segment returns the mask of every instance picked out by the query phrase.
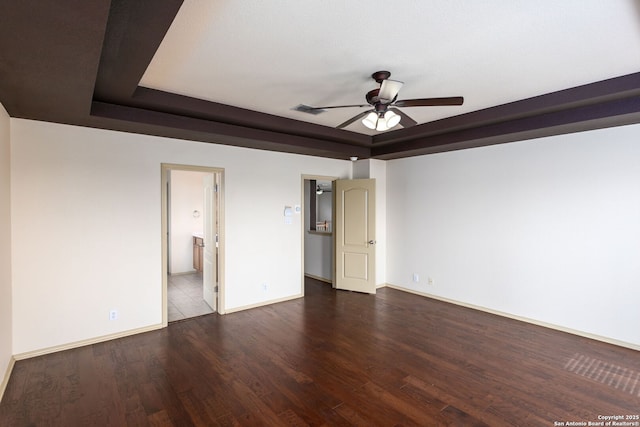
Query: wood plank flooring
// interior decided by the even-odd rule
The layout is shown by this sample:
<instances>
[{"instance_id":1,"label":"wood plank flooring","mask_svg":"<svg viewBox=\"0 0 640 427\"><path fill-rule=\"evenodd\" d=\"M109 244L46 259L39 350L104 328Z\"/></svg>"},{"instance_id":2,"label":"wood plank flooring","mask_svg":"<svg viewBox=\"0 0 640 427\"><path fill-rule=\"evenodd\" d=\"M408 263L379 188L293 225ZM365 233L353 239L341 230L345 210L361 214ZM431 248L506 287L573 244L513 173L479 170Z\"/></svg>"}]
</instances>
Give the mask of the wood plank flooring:
<instances>
[{"instance_id":1,"label":"wood plank flooring","mask_svg":"<svg viewBox=\"0 0 640 427\"><path fill-rule=\"evenodd\" d=\"M335 291L328 285L308 279L305 298L223 316L214 314L174 323L165 329L17 362L0 406L0 426L235 426L256 425L279 426L432 426L443 425L466 426L553 426L565 422L599 422L598 415L640 415L640 357L638 352L385 288L375 296Z\"/></svg>"}]
</instances>

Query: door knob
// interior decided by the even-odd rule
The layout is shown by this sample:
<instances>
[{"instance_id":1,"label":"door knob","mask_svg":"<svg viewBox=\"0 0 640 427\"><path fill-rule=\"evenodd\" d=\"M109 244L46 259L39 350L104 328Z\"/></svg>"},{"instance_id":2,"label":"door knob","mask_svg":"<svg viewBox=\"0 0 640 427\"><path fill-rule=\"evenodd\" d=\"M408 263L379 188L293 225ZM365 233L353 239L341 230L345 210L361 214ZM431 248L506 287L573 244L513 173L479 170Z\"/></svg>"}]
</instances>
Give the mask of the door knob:
<instances>
[{"instance_id":1,"label":"door knob","mask_svg":"<svg viewBox=\"0 0 640 427\"><path fill-rule=\"evenodd\" d=\"M371 245L376 244L376 241L374 240L369 240L368 243L369 244Z\"/></svg>"}]
</instances>

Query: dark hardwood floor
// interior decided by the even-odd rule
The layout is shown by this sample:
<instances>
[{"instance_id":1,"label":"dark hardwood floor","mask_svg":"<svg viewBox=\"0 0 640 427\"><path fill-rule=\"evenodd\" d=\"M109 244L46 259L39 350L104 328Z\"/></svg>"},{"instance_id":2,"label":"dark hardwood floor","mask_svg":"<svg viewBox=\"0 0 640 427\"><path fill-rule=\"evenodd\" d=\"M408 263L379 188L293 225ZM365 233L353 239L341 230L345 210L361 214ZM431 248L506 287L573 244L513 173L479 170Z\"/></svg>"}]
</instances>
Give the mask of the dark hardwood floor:
<instances>
[{"instance_id":1,"label":"dark hardwood floor","mask_svg":"<svg viewBox=\"0 0 640 427\"><path fill-rule=\"evenodd\" d=\"M305 298L223 316L214 314L174 323L165 329L17 362L0 406L0 426L212 426L259 425L330 426L357 425L554 426L567 421L598 422L600 416L640 414L640 352L630 350L385 288L375 296L333 291L328 285L308 279Z\"/></svg>"}]
</instances>

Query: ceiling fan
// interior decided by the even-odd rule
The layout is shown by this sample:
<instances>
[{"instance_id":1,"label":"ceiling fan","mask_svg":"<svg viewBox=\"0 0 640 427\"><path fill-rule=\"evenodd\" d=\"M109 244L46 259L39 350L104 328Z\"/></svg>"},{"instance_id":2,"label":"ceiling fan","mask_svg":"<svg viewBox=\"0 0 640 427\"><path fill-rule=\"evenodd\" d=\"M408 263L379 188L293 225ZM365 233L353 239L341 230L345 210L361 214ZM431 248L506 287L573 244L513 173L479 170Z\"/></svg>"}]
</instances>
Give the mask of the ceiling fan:
<instances>
[{"instance_id":1,"label":"ceiling fan","mask_svg":"<svg viewBox=\"0 0 640 427\"><path fill-rule=\"evenodd\" d=\"M381 131L389 130L399 124L406 128L418 124L415 120L397 108L398 107L438 106L463 105L464 97L427 98L403 100L397 100L398 93L404 83L389 79L391 73L387 71L377 71L370 76L381 86L368 92L365 96L367 104L314 107L299 104L294 110L316 115L321 113L328 109L356 107L372 107L374 108L360 113L337 126L337 128L341 129L361 119L363 124L370 129Z\"/></svg>"}]
</instances>

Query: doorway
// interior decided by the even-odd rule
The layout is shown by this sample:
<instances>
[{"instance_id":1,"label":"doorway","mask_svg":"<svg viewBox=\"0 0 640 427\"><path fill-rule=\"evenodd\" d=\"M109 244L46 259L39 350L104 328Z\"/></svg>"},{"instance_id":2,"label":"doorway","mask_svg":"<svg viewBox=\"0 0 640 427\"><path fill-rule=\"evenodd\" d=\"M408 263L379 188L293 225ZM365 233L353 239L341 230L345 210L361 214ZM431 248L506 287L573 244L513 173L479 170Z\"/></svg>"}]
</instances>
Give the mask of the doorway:
<instances>
[{"instance_id":1,"label":"doorway","mask_svg":"<svg viewBox=\"0 0 640 427\"><path fill-rule=\"evenodd\" d=\"M162 317L164 326L171 322L216 312L224 312L221 296L223 289L223 232L222 210L223 196L223 169L180 165L162 165L162 220L163 308Z\"/></svg>"},{"instance_id":2,"label":"doorway","mask_svg":"<svg viewBox=\"0 0 640 427\"><path fill-rule=\"evenodd\" d=\"M302 175L303 213L302 229L303 237L303 276L331 284L333 283L333 207L332 182L338 178L333 177L309 175Z\"/></svg>"}]
</instances>

